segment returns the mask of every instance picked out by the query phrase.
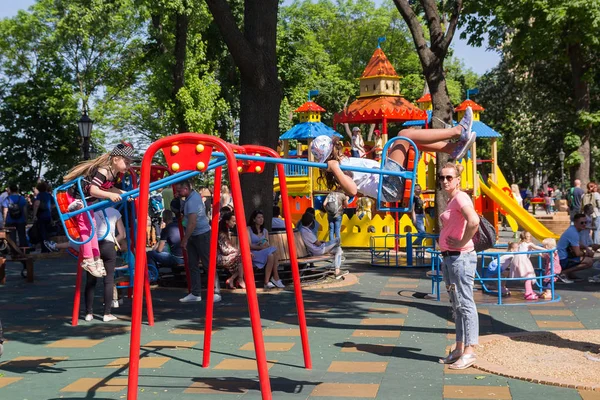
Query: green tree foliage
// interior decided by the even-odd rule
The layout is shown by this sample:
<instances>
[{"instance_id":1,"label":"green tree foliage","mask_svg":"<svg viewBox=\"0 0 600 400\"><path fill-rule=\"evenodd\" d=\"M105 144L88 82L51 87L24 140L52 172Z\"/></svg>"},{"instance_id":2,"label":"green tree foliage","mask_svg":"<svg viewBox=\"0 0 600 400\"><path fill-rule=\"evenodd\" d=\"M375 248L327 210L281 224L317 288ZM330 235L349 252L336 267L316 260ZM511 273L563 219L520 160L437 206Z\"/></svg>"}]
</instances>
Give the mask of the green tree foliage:
<instances>
[{"instance_id":1,"label":"green tree foliage","mask_svg":"<svg viewBox=\"0 0 600 400\"><path fill-rule=\"evenodd\" d=\"M0 182L17 182L22 189L30 189L43 173L45 179L55 184L61 181L65 171L73 165L79 156L79 149L77 127L73 122L78 118L77 105L73 97L70 83L56 78L58 65L39 65L34 76L12 85L3 96L3 100L0 104Z\"/></svg>"},{"instance_id":2,"label":"green tree foliage","mask_svg":"<svg viewBox=\"0 0 600 400\"><path fill-rule=\"evenodd\" d=\"M557 155L561 146L567 155L565 167L573 166L576 160L580 139L577 135L571 135L572 141L565 140L565 126L572 126L573 120L571 93L569 85L570 77L568 71L556 67L556 61L549 56L545 62L539 62L534 65L518 67L512 66L506 60L490 72L483 76L479 84L480 94L476 100L486 108L481 119L503 135L499 143L499 161L503 172L511 182L520 183L527 186L533 169L538 168L545 172L550 182L557 185L560 181L560 162Z\"/></svg>"},{"instance_id":3,"label":"green tree foliage","mask_svg":"<svg viewBox=\"0 0 600 400\"><path fill-rule=\"evenodd\" d=\"M585 116L597 113L597 83L593 82L598 73L597 66L600 54L600 40L597 29L600 25L600 2L584 0L521 0L505 2L486 1L468 2L470 15L465 18L467 25L466 34L471 42L481 44L485 33L489 33L491 47L502 47L510 66L531 67L550 58L554 59L554 67L570 72L571 101L572 105L569 110L573 115L569 126L564 127L565 132L572 132L580 136L579 156L569 156L569 162L580 162L574 172L575 177L588 181L594 165L591 161L592 148L590 143L595 141L592 121ZM555 154L563 144L563 140L557 140L552 150ZM567 144L574 144L573 139Z\"/></svg>"}]
</instances>

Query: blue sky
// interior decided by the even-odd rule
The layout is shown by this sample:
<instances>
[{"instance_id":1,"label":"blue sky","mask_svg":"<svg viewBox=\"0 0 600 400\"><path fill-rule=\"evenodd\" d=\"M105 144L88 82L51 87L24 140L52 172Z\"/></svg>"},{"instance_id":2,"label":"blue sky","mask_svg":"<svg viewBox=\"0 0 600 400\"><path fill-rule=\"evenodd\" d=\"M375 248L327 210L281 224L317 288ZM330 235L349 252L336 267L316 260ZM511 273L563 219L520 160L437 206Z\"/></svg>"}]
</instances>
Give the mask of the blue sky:
<instances>
[{"instance_id":1,"label":"blue sky","mask_svg":"<svg viewBox=\"0 0 600 400\"><path fill-rule=\"evenodd\" d=\"M456 57L462 59L466 67L470 68L475 72L480 75L491 69L499 63L500 57L497 53L488 51L483 48L477 48L467 45L466 41L460 40L459 33L457 33L452 44ZM33 0L0 0L0 18L15 16L19 9L25 9L36 2ZM382 0L374 0L379 4Z\"/></svg>"}]
</instances>

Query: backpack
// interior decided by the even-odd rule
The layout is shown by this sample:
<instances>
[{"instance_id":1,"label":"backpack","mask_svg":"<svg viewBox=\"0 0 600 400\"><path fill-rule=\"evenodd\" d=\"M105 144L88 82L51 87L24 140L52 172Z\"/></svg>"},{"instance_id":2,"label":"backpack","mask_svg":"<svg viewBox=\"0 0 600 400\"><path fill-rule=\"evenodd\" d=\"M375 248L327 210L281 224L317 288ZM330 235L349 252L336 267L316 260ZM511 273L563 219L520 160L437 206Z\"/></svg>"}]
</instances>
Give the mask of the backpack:
<instances>
[{"instance_id":1,"label":"backpack","mask_svg":"<svg viewBox=\"0 0 600 400\"><path fill-rule=\"evenodd\" d=\"M20 204L20 198L23 196L18 196L18 199L16 203L9 197L8 213L11 218L15 220L20 219L22 215L22 210Z\"/></svg>"},{"instance_id":2,"label":"backpack","mask_svg":"<svg viewBox=\"0 0 600 400\"><path fill-rule=\"evenodd\" d=\"M341 199L341 194L337 192L330 192L326 198L327 203L325 209L329 216L334 217L339 216L342 212L343 205Z\"/></svg>"},{"instance_id":3,"label":"backpack","mask_svg":"<svg viewBox=\"0 0 600 400\"><path fill-rule=\"evenodd\" d=\"M596 218L598 216L595 210L597 209L599 205L595 199L594 193L587 193L583 195L579 212L584 213L584 207L588 204L592 205L594 208L594 212L592 215L593 218Z\"/></svg>"},{"instance_id":4,"label":"backpack","mask_svg":"<svg viewBox=\"0 0 600 400\"><path fill-rule=\"evenodd\" d=\"M150 215L155 218L163 217L162 216L162 214L164 210L164 205L162 200L162 196L154 196L150 198Z\"/></svg>"},{"instance_id":5,"label":"backpack","mask_svg":"<svg viewBox=\"0 0 600 400\"><path fill-rule=\"evenodd\" d=\"M576 188L572 187L571 187L568 192L566 197L570 209L572 210L573 208L574 190Z\"/></svg>"},{"instance_id":6,"label":"backpack","mask_svg":"<svg viewBox=\"0 0 600 400\"><path fill-rule=\"evenodd\" d=\"M476 252L480 252L488 249L493 247L496 241L496 231L494 227L488 220L483 217L480 217L480 221L477 232L475 234L472 238Z\"/></svg>"}]
</instances>

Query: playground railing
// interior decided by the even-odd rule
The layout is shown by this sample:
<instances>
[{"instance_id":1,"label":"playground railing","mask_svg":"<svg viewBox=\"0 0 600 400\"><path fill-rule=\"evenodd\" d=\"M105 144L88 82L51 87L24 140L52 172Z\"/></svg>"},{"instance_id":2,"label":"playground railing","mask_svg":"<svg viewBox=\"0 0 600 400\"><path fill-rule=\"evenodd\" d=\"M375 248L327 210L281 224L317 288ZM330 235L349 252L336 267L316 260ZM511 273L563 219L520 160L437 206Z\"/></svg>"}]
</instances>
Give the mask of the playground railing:
<instances>
[{"instance_id":1,"label":"playground railing","mask_svg":"<svg viewBox=\"0 0 600 400\"><path fill-rule=\"evenodd\" d=\"M555 281L556 275L555 270L553 253L557 249L551 249L547 250L539 250L524 252L512 252L486 251L477 253L478 259L478 266L475 272L475 280L481 285L481 289L485 294L497 295L497 305L521 305L532 304L531 301L525 302L512 302L508 304L503 303L503 298L509 295L503 295L502 291L503 283L516 281L520 282L524 282L528 280L535 280L538 287L551 291L551 298L548 300L541 299L536 303L547 303L559 301L560 297L555 292ZM500 257L507 255L526 255L530 258L535 255L536 260L532 264L536 277L519 277L511 278L502 276ZM443 279L441 251L433 250L427 250L431 255L431 271L427 274L431 277L432 283L431 293L440 301L440 284ZM490 261L496 260L498 266L492 277L483 272L486 268L486 261ZM549 273L546 273L542 264L543 260L544 254L548 254L550 264ZM498 290L492 290L487 283L495 283Z\"/></svg>"},{"instance_id":2,"label":"playground railing","mask_svg":"<svg viewBox=\"0 0 600 400\"><path fill-rule=\"evenodd\" d=\"M389 234L377 236L371 236L370 241L371 265L374 266L399 267L407 268L416 267L426 267L430 265L425 259L426 250L435 250L437 235L425 233L409 233L403 234Z\"/></svg>"},{"instance_id":3,"label":"playground railing","mask_svg":"<svg viewBox=\"0 0 600 400\"><path fill-rule=\"evenodd\" d=\"M308 167L303 165L285 165L284 168L286 177L304 176L308 176ZM296 158L296 160L301 161L309 161L305 158ZM279 177L276 169L275 173L275 177Z\"/></svg>"}]
</instances>

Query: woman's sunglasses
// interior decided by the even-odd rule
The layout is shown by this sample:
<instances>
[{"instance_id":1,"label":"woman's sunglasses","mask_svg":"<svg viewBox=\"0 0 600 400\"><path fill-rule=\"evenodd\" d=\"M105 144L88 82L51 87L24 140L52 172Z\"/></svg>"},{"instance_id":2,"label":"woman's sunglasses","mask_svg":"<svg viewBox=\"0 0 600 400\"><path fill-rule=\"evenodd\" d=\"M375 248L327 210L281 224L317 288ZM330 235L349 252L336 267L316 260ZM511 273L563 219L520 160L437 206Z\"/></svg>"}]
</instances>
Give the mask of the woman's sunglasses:
<instances>
[{"instance_id":1,"label":"woman's sunglasses","mask_svg":"<svg viewBox=\"0 0 600 400\"><path fill-rule=\"evenodd\" d=\"M445 180L449 181L447 182L452 182L452 181L454 178L454 176L446 175L447 176L441 175L439 175L438 178L439 181L442 182Z\"/></svg>"}]
</instances>

